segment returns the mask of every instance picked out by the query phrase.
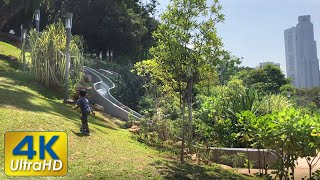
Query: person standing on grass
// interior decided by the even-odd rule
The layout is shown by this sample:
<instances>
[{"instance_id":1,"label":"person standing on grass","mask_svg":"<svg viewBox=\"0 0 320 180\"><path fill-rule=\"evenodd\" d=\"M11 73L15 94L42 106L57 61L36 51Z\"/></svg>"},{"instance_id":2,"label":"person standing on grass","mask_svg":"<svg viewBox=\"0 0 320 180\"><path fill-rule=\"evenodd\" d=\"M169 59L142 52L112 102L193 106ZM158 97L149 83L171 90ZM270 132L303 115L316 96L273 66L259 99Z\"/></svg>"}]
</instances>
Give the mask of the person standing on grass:
<instances>
[{"instance_id":1,"label":"person standing on grass","mask_svg":"<svg viewBox=\"0 0 320 180\"><path fill-rule=\"evenodd\" d=\"M90 134L90 133L88 125L88 116L90 113L90 111L93 115L95 114L90 106L88 99L84 96L86 96L86 91L84 90L80 90L79 94L80 96L76 104L77 105L72 108L75 109L79 107L80 107L81 113L82 114L81 117L82 126L80 130L81 133L86 134Z\"/></svg>"}]
</instances>

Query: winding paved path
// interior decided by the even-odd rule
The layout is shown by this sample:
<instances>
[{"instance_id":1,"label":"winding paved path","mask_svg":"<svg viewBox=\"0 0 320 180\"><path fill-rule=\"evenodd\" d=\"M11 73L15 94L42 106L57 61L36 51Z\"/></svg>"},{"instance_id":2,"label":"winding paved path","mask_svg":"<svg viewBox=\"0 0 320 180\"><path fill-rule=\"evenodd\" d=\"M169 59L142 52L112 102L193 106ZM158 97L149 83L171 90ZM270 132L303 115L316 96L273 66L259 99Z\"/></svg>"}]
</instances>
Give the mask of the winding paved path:
<instances>
[{"instance_id":1,"label":"winding paved path","mask_svg":"<svg viewBox=\"0 0 320 180\"><path fill-rule=\"evenodd\" d=\"M130 114L132 118L132 119L139 120L142 118L142 115L127 107L116 99L114 98L110 92L111 89L115 88L115 84L107 77L114 76L114 73L104 70L96 70L88 67L84 67L84 71L86 75L90 75L92 78L93 86L92 91L92 95L95 101L99 104L103 106L106 113L110 114L115 117L117 117L123 120L128 121L130 120Z\"/></svg>"}]
</instances>

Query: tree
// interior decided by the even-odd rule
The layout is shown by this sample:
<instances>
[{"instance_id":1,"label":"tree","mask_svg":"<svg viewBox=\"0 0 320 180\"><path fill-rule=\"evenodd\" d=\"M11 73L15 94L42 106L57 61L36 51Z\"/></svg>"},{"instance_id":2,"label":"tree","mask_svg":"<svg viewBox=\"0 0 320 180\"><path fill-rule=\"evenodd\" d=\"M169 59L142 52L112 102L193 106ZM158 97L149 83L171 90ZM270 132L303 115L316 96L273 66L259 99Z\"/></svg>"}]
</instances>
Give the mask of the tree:
<instances>
[{"instance_id":1,"label":"tree","mask_svg":"<svg viewBox=\"0 0 320 180\"><path fill-rule=\"evenodd\" d=\"M52 2L51 0L8 0L1 3L0 4L0 31L4 28L5 24L16 15L23 10L25 10L25 12L29 12L37 8L40 8L41 3L42 4L49 8Z\"/></svg>"},{"instance_id":2,"label":"tree","mask_svg":"<svg viewBox=\"0 0 320 180\"><path fill-rule=\"evenodd\" d=\"M268 65L262 68L249 70L244 70L239 72L238 75L244 82L246 86L255 88L257 90L262 94L267 94L271 93L273 94L277 94L281 92L280 90L281 86L285 85L290 83L288 79L286 79L284 75L281 71L279 67L272 65Z\"/></svg>"},{"instance_id":3,"label":"tree","mask_svg":"<svg viewBox=\"0 0 320 180\"><path fill-rule=\"evenodd\" d=\"M104 55L107 50L113 50L115 56L126 56L125 63L128 64L128 58L131 61L136 62L138 58L141 60L141 54L146 52L153 44L153 40L151 37L152 32L157 28L157 21L149 15L153 10L153 4L142 5L139 1L123 0L97 0L93 1L85 0L80 1L78 0L57 0L52 9L47 12L49 18L48 21L51 22L55 21L57 17L62 17L67 12L73 12L73 34L81 34L84 38L87 45L87 49L91 52L99 53L102 50Z\"/></svg>"},{"instance_id":4,"label":"tree","mask_svg":"<svg viewBox=\"0 0 320 180\"><path fill-rule=\"evenodd\" d=\"M161 75L173 77L161 83L172 85L173 90L179 93L180 103L180 110L182 122L182 142L180 158L184 162L185 134L187 128L189 131L189 146L193 135L192 107L193 89L195 84L204 78L209 70L215 69L215 66L221 61L228 60L228 53L222 50L222 44L221 40L217 35L215 26L224 19L224 15L220 14L221 6L217 0L213 1L209 7L205 0L170 0L171 3L161 17L161 23L158 29L154 32L154 36L158 41L158 45L151 49L151 53L153 57L152 61L156 62L164 73ZM188 129L185 125L185 109L187 103L188 105L188 112L189 124ZM157 79L164 79L160 77Z\"/></svg>"},{"instance_id":5,"label":"tree","mask_svg":"<svg viewBox=\"0 0 320 180\"><path fill-rule=\"evenodd\" d=\"M300 157L305 159L308 165L309 169L309 178L313 180L312 173L312 169L315 168L320 159L319 155L320 151L320 141L319 134L317 134L319 131L319 116L315 116L313 117L308 115L304 115L304 117L298 122L296 122L296 127L299 134L298 136L299 138L299 146L298 150L299 154Z\"/></svg>"},{"instance_id":6,"label":"tree","mask_svg":"<svg viewBox=\"0 0 320 180\"><path fill-rule=\"evenodd\" d=\"M11 29L20 30L20 24L24 24L24 27L33 26L33 13L35 8L40 8L41 14L40 29L44 29L47 24L51 24L56 22L60 19L64 19L67 12L73 12L73 22L72 33L83 36L85 42L85 48L86 52L99 54L102 50L104 58L107 50L113 50L114 60L128 66L129 62L134 63L143 59L147 59L149 55L148 50L156 43L152 37L152 32L158 27L158 21L151 16L156 5L156 1L153 0L149 3L145 4L140 1L124 0L97 0L93 1L85 0L33 0L5 0L9 2L0 9L0 23L1 21L1 14L5 12L6 16L10 14L10 18L5 17L6 21L3 30L8 31Z\"/></svg>"}]
</instances>

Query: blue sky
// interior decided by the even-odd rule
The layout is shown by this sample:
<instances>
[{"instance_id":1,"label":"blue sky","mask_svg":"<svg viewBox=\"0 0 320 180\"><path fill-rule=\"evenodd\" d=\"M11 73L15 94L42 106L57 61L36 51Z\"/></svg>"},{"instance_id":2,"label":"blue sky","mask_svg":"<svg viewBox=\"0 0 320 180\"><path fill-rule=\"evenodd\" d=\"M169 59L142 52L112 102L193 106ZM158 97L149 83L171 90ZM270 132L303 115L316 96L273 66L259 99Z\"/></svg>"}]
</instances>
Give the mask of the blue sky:
<instances>
[{"instance_id":1,"label":"blue sky","mask_svg":"<svg viewBox=\"0 0 320 180\"><path fill-rule=\"evenodd\" d=\"M318 58L320 53L320 0L220 0L220 2L223 7L222 13L225 14L226 19L224 23L218 25L218 33L224 43L225 48L238 57L243 57L242 65L253 67L257 66L259 62L270 61L276 62L281 64L281 68L285 73L285 65L284 30L294 26L298 23L298 16L303 15L311 15L311 20L314 26L315 40L317 41L318 51ZM158 8L159 13L165 10L170 0L158 0L160 4Z\"/></svg>"}]
</instances>

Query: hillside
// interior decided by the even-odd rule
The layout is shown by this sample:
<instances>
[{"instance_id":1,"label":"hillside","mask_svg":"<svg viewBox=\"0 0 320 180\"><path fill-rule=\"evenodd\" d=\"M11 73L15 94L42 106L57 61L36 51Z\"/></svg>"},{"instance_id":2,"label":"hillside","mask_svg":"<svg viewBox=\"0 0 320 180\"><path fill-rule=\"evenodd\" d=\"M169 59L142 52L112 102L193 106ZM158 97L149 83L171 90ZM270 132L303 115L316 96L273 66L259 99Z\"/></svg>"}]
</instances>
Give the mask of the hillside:
<instances>
[{"instance_id":1,"label":"hillside","mask_svg":"<svg viewBox=\"0 0 320 180\"><path fill-rule=\"evenodd\" d=\"M170 153L162 153L136 141L126 129L121 129L119 120L98 113L95 117L89 117L89 124L92 133L91 136L82 136L78 133L80 125L79 110L72 110L71 107L63 104L61 98L53 91L46 89L42 86L33 80L32 76L18 71L8 72L4 69L13 69L17 67L10 65L10 59L5 58L5 60L0 58L0 67L4 67L0 72L0 119L1 123L0 130L0 139L4 139L4 132L9 131L65 131L68 135L68 175L62 179L171 179L251 179L247 177L221 168L218 165L210 167L199 166L187 163L182 165L176 161ZM15 56L19 54L14 48L4 43L0 43L0 53L4 56ZM0 140L0 159L4 159L4 142ZM3 163L0 163L0 179L6 179L3 168ZM2 47L9 47L9 49L5 49Z\"/></svg>"}]
</instances>

